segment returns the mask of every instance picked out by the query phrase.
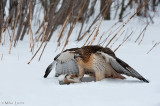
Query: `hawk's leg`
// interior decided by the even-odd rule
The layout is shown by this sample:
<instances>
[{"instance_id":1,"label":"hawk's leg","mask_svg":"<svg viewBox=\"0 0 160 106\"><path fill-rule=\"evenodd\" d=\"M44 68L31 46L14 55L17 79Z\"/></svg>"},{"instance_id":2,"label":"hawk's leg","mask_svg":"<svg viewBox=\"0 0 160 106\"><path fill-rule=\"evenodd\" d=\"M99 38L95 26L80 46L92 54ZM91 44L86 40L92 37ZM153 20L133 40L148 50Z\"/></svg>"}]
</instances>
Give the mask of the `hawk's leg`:
<instances>
[{"instance_id":1,"label":"hawk's leg","mask_svg":"<svg viewBox=\"0 0 160 106\"><path fill-rule=\"evenodd\" d=\"M80 65L79 67L79 78L82 79L85 73L84 67L83 69Z\"/></svg>"},{"instance_id":2,"label":"hawk's leg","mask_svg":"<svg viewBox=\"0 0 160 106\"><path fill-rule=\"evenodd\" d=\"M127 79L125 77L115 71L113 72L112 73L111 78L116 78L123 79Z\"/></svg>"},{"instance_id":3,"label":"hawk's leg","mask_svg":"<svg viewBox=\"0 0 160 106\"><path fill-rule=\"evenodd\" d=\"M95 73L96 79L96 81L100 81L104 79L105 77L105 76L104 72L100 71L96 71Z\"/></svg>"}]
</instances>

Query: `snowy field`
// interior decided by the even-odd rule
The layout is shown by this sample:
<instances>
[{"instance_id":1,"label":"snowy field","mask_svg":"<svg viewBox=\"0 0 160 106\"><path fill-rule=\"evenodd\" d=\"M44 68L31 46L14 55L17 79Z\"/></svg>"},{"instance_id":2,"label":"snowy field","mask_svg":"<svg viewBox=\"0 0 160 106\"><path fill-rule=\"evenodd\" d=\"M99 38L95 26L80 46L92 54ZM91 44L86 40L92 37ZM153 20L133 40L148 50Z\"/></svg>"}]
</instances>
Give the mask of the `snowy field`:
<instances>
[{"instance_id":1,"label":"snowy field","mask_svg":"<svg viewBox=\"0 0 160 106\"><path fill-rule=\"evenodd\" d=\"M98 82L86 82L74 84L66 85L59 85L58 79L54 77L54 68L47 79L44 79L43 76L48 65L52 62L54 57L62 50L60 49L56 50L57 43L52 39L48 44L46 48L42 57L41 61L38 62L39 54L40 56L41 50L39 53L29 65L27 63L33 55L30 51L29 46L29 40L23 41L18 43L17 47L12 49L11 55L8 54L9 48L9 42L5 45L0 47L0 102L0 106L15 106L13 105L22 106L160 106L160 67L160 48L159 50L160 45L155 48L148 54L146 54L149 49L155 44L153 43L160 41L160 21L158 20L155 24L151 24L148 28L145 34L144 40L140 46L134 42L135 38L138 36L140 32L144 27L143 23L137 24L133 22L126 26L126 29L133 30L135 34L122 46L116 51L116 55L130 65L135 69L143 76L151 82L149 83L145 83L131 77L126 77L128 78L124 80L116 79L106 79L102 81ZM85 40L78 43L74 41L74 37L71 37L70 41L66 48L79 47L83 44ZM103 21L100 30L100 35L104 32L102 31L110 27L110 26L115 23L111 21L107 22ZM122 41L120 39L112 49L113 51ZM75 28L73 33L76 33ZM136 31L137 28L140 31ZM95 43L99 41L97 39ZM38 49L36 47L35 51ZM134 38L134 35L137 36Z\"/></svg>"}]
</instances>

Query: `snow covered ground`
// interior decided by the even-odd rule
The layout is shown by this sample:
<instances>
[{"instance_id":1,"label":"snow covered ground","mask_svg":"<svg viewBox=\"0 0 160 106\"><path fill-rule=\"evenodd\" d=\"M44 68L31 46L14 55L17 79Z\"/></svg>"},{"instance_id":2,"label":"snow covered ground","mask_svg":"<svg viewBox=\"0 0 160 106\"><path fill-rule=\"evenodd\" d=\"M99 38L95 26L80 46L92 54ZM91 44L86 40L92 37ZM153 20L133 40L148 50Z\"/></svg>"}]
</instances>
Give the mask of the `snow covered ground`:
<instances>
[{"instance_id":1,"label":"snow covered ground","mask_svg":"<svg viewBox=\"0 0 160 106\"><path fill-rule=\"evenodd\" d=\"M38 54L34 60L28 65L27 63L33 55L30 51L29 46L29 42L23 41L18 43L17 47L12 49L11 55L8 54L10 42L5 45L0 47L0 106L15 106L13 105L22 106L160 106L160 70L159 66L160 54L159 45L148 54L146 54L149 49L153 46L155 42L160 41L159 37L160 31L160 23L157 19L157 23L150 25L146 31L144 40L140 46L136 43L133 42L145 25L140 25L133 22L126 26L126 29L134 30L136 37L134 36L116 51L116 55L130 65L135 69L143 76L151 82L149 83L144 83L132 77L128 77L124 80L116 79L106 79L102 81L98 82L86 82L74 84L66 85L59 85L58 79L54 77L54 68L48 78L46 79L43 78L44 73L48 65L52 62L54 57L62 50L60 49L56 50L56 43L52 40L48 44L45 50L40 63L38 60L41 50ZM76 47L81 47L85 40L78 43L71 37L70 41L67 48ZM103 32L103 30L106 30L115 22L109 21L110 22L102 22L102 25L100 29L100 36ZM114 50L122 41L120 39L112 49ZM73 33L76 33L75 29ZM98 42L97 38L95 42Z\"/></svg>"}]
</instances>

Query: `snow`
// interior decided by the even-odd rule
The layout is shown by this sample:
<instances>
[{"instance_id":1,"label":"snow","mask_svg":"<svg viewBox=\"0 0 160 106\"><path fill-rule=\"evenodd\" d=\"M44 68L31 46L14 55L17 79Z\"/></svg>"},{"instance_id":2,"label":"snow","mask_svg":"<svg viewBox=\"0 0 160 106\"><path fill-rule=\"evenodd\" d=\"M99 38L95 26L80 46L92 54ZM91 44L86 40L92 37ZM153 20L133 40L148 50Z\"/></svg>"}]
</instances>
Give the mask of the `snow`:
<instances>
[{"instance_id":1,"label":"snow","mask_svg":"<svg viewBox=\"0 0 160 106\"><path fill-rule=\"evenodd\" d=\"M10 41L9 41L4 45L0 47L0 106L15 106L13 105L22 106L108 106L160 106L160 79L159 75L160 73L159 69L160 61L160 51L159 49L160 45L155 48L148 54L146 54L149 49L157 42L160 41L159 32L160 34L160 22L158 18L156 18L156 23L152 24L148 27L141 45L134 43L139 34L145 26L145 25L136 20L128 23L124 29L129 31L127 33L128 36L132 29L134 32L133 36L122 46L116 51L116 55L121 59L129 64L143 76L151 82L149 83L145 83L131 77L126 77L128 78L124 80L116 79L105 79L96 83L95 81L78 83L67 85L59 85L58 78L54 77L55 72L54 68L48 77L49 78L44 79L43 76L47 67L53 60L55 56L61 52L62 46L56 50L56 44L54 37L48 44L40 61L38 61L41 51L37 54L33 61L28 65L27 63L33 55L30 51L29 46L28 38L26 36L24 41L19 41L17 47L12 49L11 55L8 54ZM72 35L69 43L66 48L78 47L82 46L87 38L79 42L75 42L75 36L72 36L77 34L79 28L75 28ZM112 26L116 21L103 21L99 31L99 35L93 44L97 43L101 34ZM120 39L111 49L113 50L121 43L123 39ZM35 25L32 31L36 31ZM117 27L122 24L123 23L118 23ZM36 46L34 54L38 48ZM57 30L54 34L58 35ZM106 35L103 39L104 39L108 36ZM125 39L125 36L121 37Z\"/></svg>"}]
</instances>

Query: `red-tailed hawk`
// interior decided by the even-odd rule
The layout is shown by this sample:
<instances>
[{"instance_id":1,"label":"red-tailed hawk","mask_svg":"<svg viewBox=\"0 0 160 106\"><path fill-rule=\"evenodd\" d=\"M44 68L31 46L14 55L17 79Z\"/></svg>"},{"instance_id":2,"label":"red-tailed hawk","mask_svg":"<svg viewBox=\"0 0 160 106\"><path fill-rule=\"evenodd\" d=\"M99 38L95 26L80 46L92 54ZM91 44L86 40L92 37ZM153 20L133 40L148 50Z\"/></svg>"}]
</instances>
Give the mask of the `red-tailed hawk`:
<instances>
[{"instance_id":1,"label":"red-tailed hawk","mask_svg":"<svg viewBox=\"0 0 160 106\"><path fill-rule=\"evenodd\" d=\"M93 46L86 46L79 48L75 48L66 50L60 54L56 56L55 61L57 61L56 72L56 73L63 74L62 77L59 78L60 82L60 83L65 84L81 82L81 80L86 72L88 72L92 73L90 74L95 76L96 81L100 81L104 79L105 78L116 78L125 79L125 77L120 74L125 74L125 75L134 77L145 82L149 83L150 82L143 77L136 71L126 63L117 57L116 56L112 50L108 48L104 48L100 46L95 45ZM53 64L53 62L47 69L44 77L47 77L52 68ZM78 71L78 75L77 73Z\"/></svg>"}]
</instances>

